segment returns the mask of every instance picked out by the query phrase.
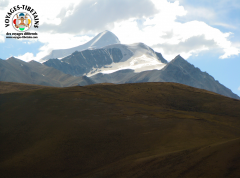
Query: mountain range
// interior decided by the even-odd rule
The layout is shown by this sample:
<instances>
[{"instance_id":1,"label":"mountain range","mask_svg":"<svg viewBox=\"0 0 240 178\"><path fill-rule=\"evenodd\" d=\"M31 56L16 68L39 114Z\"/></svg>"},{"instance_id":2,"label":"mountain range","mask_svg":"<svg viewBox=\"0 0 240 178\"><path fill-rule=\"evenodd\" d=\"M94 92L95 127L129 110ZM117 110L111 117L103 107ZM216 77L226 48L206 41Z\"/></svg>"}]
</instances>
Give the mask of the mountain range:
<instances>
[{"instance_id":1,"label":"mountain range","mask_svg":"<svg viewBox=\"0 0 240 178\"><path fill-rule=\"evenodd\" d=\"M81 76L77 77L67 74L64 73L59 70L52 68L35 61L25 62L21 60L12 57L6 60L0 60L0 81L15 82L19 83L34 84L47 86L64 87L65 87L78 84L81 85L85 85L92 84L95 82L90 82L90 78L89 80L87 76Z\"/></svg>"},{"instance_id":2,"label":"mountain range","mask_svg":"<svg viewBox=\"0 0 240 178\"><path fill-rule=\"evenodd\" d=\"M240 99L240 97L234 93L229 89L215 80L212 76L207 73L202 71L191 64L179 55L169 62L165 60L161 53L156 52L151 48L143 43L128 44L121 44L118 38L112 32L104 31L85 44L73 48L54 50L48 55L42 59L43 64L35 61L25 62L13 57L6 60L0 60L0 81L14 82L58 87L77 86L75 85L83 86L98 83L113 83L117 84L130 83L153 82L172 82L184 84L190 86L207 90L232 98Z\"/></svg>"}]
</instances>

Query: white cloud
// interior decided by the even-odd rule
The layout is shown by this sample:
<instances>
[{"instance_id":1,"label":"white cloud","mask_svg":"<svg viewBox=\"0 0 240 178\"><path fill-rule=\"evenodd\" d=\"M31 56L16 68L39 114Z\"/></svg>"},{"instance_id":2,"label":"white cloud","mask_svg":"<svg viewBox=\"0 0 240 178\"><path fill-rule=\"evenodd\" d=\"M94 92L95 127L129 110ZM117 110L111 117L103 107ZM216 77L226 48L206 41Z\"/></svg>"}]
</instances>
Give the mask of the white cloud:
<instances>
[{"instance_id":1,"label":"white cloud","mask_svg":"<svg viewBox=\"0 0 240 178\"><path fill-rule=\"evenodd\" d=\"M222 50L223 54L219 58L227 58L233 55L238 55L240 52L240 46L232 43L229 38L234 34L221 32L219 29L215 28L200 20L192 20L184 23L176 20L180 17L191 16L199 19L216 18L216 14L208 9L204 8L190 9L179 5L179 1L171 2L164 0L151 0L153 4L149 4L148 0L135 1L121 0L116 1L108 0L101 0L79 1L72 0L64 1L52 0L47 3L40 1L25 0L20 3L27 4L36 10L40 18L40 27L38 32L39 36L38 41L45 44L39 50L40 52L35 56L28 53L19 57L26 59L33 58L37 61L55 49L61 49L74 47L82 44L90 40L96 34L107 29L113 32L119 39L122 43L129 44L139 42L143 42L157 51L162 53L167 60L171 60L180 53L185 59L192 55L196 55L202 51L218 48ZM4 17L7 11L20 2L16 0L11 0L5 9L0 12L0 16ZM0 42L4 42L5 29L0 32ZM220 22L214 25L227 26L227 24ZM0 26L4 26L4 21L0 21Z\"/></svg>"},{"instance_id":2,"label":"white cloud","mask_svg":"<svg viewBox=\"0 0 240 178\"><path fill-rule=\"evenodd\" d=\"M15 56L17 58L22 60L26 62L28 62L34 59L34 57L33 53L30 53L28 52L23 55Z\"/></svg>"},{"instance_id":3,"label":"white cloud","mask_svg":"<svg viewBox=\"0 0 240 178\"><path fill-rule=\"evenodd\" d=\"M188 16L190 16L195 19L198 18L210 19L212 19L216 18L216 15L212 9L209 9L201 7L197 8L191 7L186 9L188 12Z\"/></svg>"},{"instance_id":4,"label":"white cloud","mask_svg":"<svg viewBox=\"0 0 240 178\"><path fill-rule=\"evenodd\" d=\"M117 22L127 20L130 18L141 18L145 16L149 16L154 15L157 11L154 6L151 0L130 0L132 1L126 0L98 0L96 3L96 0L90 0L86 1L83 1L74 7L70 6L68 8L64 8L58 16L61 20L61 25L49 24L43 24L39 30L43 32L51 31L57 33L73 33L73 34L86 32L90 31L97 32L106 30L108 28L112 28L114 23Z\"/></svg>"},{"instance_id":5,"label":"white cloud","mask_svg":"<svg viewBox=\"0 0 240 178\"><path fill-rule=\"evenodd\" d=\"M5 41L5 36L0 34L0 43L4 43Z\"/></svg>"},{"instance_id":6,"label":"white cloud","mask_svg":"<svg viewBox=\"0 0 240 178\"><path fill-rule=\"evenodd\" d=\"M216 47L216 43L212 40L206 40L204 35L200 35L202 36L194 36L189 38L184 41L179 42L181 43L175 44L170 44L166 43L154 45L153 48L162 48L164 51L164 53L169 55L176 54L186 54L182 57L187 58L198 51L209 50L207 49Z\"/></svg>"},{"instance_id":7,"label":"white cloud","mask_svg":"<svg viewBox=\"0 0 240 178\"><path fill-rule=\"evenodd\" d=\"M202 7L198 7L190 6L185 4L184 7L184 8L186 11L187 12L185 16L180 17L179 16L177 20L183 22L191 21L194 20L203 21L207 22L216 20L217 19L217 15L213 9L212 8Z\"/></svg>"},{"instance_id":8,"label":"white cloud","mask_svg":"<svg viewBox=\"0 0 240 178\"><path fill-rule=\"evenodd\" d=\"M240 85L238 89L239 91L240 89Z\"/></svg>"},{"instance_id":9,"label":"white cloud","mask_svg":"<svg viewBox=\"0 0 240 178\"><path fill-rule=\"evenodd\" d=\"M237 29L237 27L235 26L224 23L216 22L218 23L213 23L213 25L225 27L231 29Z\"/></svg>"},{"instance_id":10,"label":"white cloud","mask_svg":"<svg viewBox=\"0 0 240 178\"><path fill-rule=\"evenodd\" d=\"M9 1L7 0L0 0L0 9L3 9L7 7L9 3Z\"/></svg>"},{"instance_id":11,"label":"white cloud","mask_svg":"<svg viewBox=\"0 0 240 178\"><path fill-rule=\"evenodd\" d=\"M162 53L167 60L171 60L180 53L184 58L187 58L194 54L196 55L198 53L205 50L210 50L218 48L222 50L224 54L219 57L223 59L229 57L233 55L238 55L240 52L240 48L233 45L228 38L233 34L231 33L226 33L222 32L218 29L210 26L204 22L200 21L192 21L184 23L178 22L176 21L177 17L186 15L187 11L177 2L172 3L165 1L161 1L153 0L154 4L161 12L150 18L144 18L144 26L139 30L138 25L135 19L133 19L119 23L116 23L113 31L119 38L121 42L126 43L131 43L140 41L145 43L150 46L155 50ZM199 43L198 44L191 46L192 45L184 46L185 42L191 39L195 39L195 43ZM204 36L204 40L198 40L198 36Z\"/></svg>"}]
</instances>

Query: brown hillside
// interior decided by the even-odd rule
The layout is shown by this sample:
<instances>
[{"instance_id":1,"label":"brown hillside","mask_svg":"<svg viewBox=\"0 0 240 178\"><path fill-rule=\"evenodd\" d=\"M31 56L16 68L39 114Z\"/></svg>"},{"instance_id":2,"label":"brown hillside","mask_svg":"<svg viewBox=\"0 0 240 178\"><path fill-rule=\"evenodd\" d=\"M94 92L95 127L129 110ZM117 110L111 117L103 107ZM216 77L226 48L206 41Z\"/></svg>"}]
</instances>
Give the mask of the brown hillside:
<instances>
[{"instance_id":1,"label":"brown hillside","mask_svg":"<svg viewBox=\"0 0 240 178\"><path fill-rule=\"evenodd\" d=\"M54 88L45 88L38 90L22 91L4 94L0 94L0 173L4 177L141 177L240 177L240 143L238 139L240 135L240 101L203 90L190 87L181 84L167 83L139 83L137 84L107 85L92 85L84 87Z\"/></svg>"},{"instance_id":2,"label":"brown hillside","mask_svg":"<svg viewBox=\"0 0 240 178\"><path fill-rule=\"evenodd\" d=\"M0 94L7 93L9 93L19 91L24 91L33 90L37 89L46 88L47 86L38 85L28 84L19 83L7 82L0 81Z\"/></svg>"}]
</instances>

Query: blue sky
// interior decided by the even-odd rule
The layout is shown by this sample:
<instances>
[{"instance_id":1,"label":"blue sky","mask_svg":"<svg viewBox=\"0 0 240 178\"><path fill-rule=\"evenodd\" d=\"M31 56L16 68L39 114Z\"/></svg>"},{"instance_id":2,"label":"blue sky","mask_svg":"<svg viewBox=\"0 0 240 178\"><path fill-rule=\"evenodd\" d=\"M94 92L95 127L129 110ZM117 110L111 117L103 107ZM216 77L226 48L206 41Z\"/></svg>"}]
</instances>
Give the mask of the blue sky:
<instances>
[{"instance_id":1,"label":"blue sky","mask_svg":"<svg viewBox=\"0 0 240 178\"><path fill-rule=\"evenodd\" d=\"M0 43L0 48L1 52L0 57L2 59L6 59L10 57L11 56L16 56L23 55L28 52L30 52L34 54L35 55L39 52L39 48L43 46L43 43L42 43L38 41L33 43L29 43L26 41L22 41L14 39L6 39L4 43Z\"/></svg>"},{"instance_id":2,"label":"blue sky","mask_svg":"<svg viewBox=\"0 0 240 178\"><path fill-rule=\"evenodd\" d=\"M34 32L38 32L38 40L27 40L5 39L6 32L10 32L14 30L10 28L5 28L4 21L0 21L0 58L5 59L11 56L15 56L24 61L39 60L55 49L64 49L80 45L89 41L92 37L105 30L112 31L124 45L138 42L142 42L151 47L156 51L162 53L165 58L169 61L179 54L191 63L202 70L207 72L224 85L232 90L236 94L240 95L240 1L238 0L220 0L216 1L202 0L116 0L70 0L66 1L56 0L48 1L48 7L45 1L22 0L20 4L26 4L32 7L38 13L40 20L39 29L30 29ZM0 16L3 18L10 9L20 3L18 0L0 0Z\"/></svg>"}]
</instances>

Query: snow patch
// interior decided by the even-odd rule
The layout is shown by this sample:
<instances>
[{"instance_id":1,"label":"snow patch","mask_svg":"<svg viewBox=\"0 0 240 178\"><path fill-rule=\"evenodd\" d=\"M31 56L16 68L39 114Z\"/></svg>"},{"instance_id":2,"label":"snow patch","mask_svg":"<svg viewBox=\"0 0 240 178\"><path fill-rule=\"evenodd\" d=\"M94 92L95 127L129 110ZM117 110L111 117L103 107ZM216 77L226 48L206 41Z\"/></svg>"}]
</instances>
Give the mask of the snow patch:
<instances>
[{"instance_id":1,"label":"snow patch","mask_svg":"<svg viewBox=\"0 0 240 178\"><path fill-rule=\"evenodd\" d=\"M114 62L99 69L94 68L86 75L89 77L98 73L108 74L111 73L121 70L128 69L132 69L136 73L137 73L148 70L161 70L164 66L165 68L166 64L161 62L158 58L156 54L151 48L146 45L142 43L133 43L135 44L125 45L116 44L114 45L110 45L103 48L105 49L116 48L120 49L123 55L123 58L118 63L114 63Z\"/></svg>"},{"instance_id":2,"label":"snow patch","mask_svg":"<svg viewBox=\"0 0 240 178\"><path fill-rule=\"evenodd\" d=\"M114 63L113 63L110 65L108 65L99 69L94 68L91 72L86 75L89 77L98 73L109 74L117 71L126 69L130 69L134 70L135 73L139 73L143 71L150 70L160 70L167 65L164 63L163 63L156 58L152 56L144 54L143 55L135 57L135 56L132 57L128 60L124 62Z\"/></svg>"}]
</instances>

